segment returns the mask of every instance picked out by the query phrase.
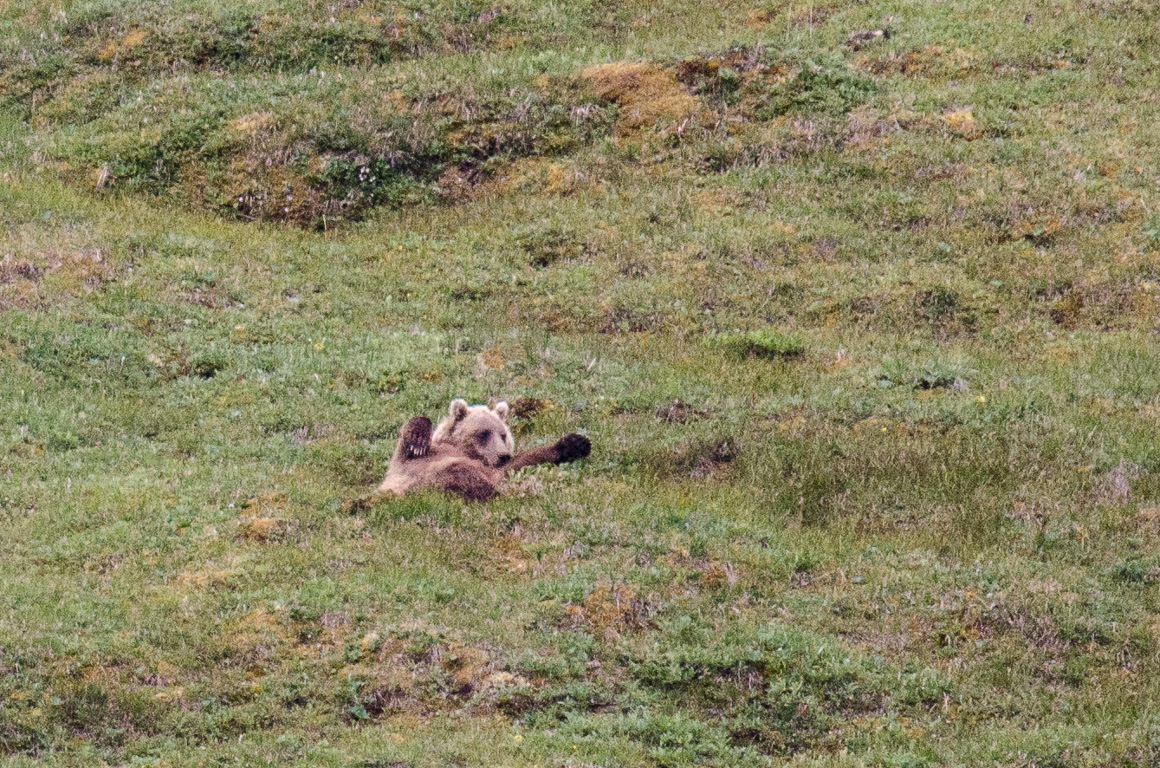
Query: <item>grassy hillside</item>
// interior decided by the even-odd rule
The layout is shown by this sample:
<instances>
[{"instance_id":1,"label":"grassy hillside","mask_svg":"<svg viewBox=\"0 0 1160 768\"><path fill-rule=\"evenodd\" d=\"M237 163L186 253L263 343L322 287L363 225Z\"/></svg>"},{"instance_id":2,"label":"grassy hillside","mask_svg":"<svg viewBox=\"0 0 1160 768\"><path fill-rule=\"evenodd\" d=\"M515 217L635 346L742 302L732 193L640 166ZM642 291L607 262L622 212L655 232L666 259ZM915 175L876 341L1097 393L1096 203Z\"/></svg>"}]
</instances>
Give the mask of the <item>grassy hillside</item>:
<instances>
[{"instance_id":1,"label":"grassy hillside","mask_svg":"<svg viewBox=\"0 0 1160 768\"><path fill-rule=\"evenodd\" d=\"M1160 764L1160 145L1160 9L1148 0L664 2L193 0L148 3L17 0L0 6L0 764L15 766L891 766L1148 766ZM587 462L527 472L498 501L472 507L431 494L349 511L382 476L400 424L458 398L511 400L517 441L529 448L581 430L596 446Z\"/></svg>"}]
</instances>

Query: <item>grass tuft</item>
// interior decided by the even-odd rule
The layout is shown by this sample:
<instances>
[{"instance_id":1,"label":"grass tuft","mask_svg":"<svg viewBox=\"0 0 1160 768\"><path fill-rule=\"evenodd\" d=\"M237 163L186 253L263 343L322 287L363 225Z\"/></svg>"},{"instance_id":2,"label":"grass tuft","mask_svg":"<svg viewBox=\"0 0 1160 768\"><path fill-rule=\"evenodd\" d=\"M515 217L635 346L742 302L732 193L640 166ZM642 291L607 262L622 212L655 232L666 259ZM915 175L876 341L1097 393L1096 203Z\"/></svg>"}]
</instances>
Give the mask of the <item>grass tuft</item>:
<instances>
[{"instance_id":1,"label":"grass tuft","mask_svg":"<svg viewBox=\"0 0 1160 768\"><path fill-rule=\"evenodd\" d=\"M737 332L722 334L713 339L714 343L729 354L741 358L792 358L803 354L806 349L805 341L797 334L783 332L773 329L765 328L747 332Z\"/></svg>"}]
</instances>

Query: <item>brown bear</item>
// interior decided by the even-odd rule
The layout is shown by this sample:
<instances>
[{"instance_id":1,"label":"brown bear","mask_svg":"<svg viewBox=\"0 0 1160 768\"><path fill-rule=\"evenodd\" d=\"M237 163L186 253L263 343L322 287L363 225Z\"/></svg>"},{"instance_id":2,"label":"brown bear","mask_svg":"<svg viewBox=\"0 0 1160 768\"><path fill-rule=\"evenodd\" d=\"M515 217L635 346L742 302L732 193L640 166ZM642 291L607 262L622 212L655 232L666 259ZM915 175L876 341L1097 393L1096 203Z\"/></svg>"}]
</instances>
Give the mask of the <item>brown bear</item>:
<instances>
[{"instance_id":1,"label":"brown bear","mask_svg":"<svg viewBox=\"0 0 1160 768\"><path fill-rule=\"evenodd\" d=\"M583 435L569 434L550 446L517 454L514 450L514 439L507 423L509 408L506 402L498 402L494 408L484 405L469 405L464 399L456 399L451 403L448 413L432 432L432 421L424 415L413 418L403 426L385 478L376 495L394 494L400 496L414 489L436 487L470 501L481 501L491 498L505 475L528 466L548 463L559 464L586 458L591 450L591 442Z\"/></svg>"}]
</instances>

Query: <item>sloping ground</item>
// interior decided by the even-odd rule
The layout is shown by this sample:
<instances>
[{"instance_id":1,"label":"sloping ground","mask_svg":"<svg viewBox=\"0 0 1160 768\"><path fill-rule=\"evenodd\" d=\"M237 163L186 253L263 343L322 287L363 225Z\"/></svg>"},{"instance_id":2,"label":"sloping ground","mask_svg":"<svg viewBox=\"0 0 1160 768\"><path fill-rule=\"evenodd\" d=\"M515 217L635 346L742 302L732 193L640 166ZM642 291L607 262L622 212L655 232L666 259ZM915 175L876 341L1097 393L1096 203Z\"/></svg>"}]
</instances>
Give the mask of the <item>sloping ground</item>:
<instances>
[{"instance_id":1,"label":"sloping ground","mask_svg":"<svg viewBox=\"0 0 1160 768\"><path fill-rule=\"evenodd\" d=\"M1154 765L1160 754L1160 517L1157 158L1157 12L1151 3L1070 0L1023 6L982 3L827 3L427 4L276 2L24 3L0 8L0 762L13 765L694 766ZM381 478L399 425L416 413L438 414L453 396L511 399L517 440L530 447L580 429L596 444L588 462L520 476L502 500L471 507L433 496L390 502L354 515L345 506Z\"/></svg>"}]
</instances>

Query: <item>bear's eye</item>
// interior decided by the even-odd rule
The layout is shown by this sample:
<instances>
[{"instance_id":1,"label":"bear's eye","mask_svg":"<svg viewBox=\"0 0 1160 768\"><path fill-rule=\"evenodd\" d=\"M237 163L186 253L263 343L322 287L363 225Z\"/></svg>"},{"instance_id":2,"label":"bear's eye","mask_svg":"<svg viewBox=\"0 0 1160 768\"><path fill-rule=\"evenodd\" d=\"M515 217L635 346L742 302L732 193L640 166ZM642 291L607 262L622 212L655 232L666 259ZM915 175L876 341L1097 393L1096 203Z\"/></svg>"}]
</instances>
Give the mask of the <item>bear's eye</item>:
<instances>
[{"instance_id":1,"label":"bear's eye","mask_svg":"<svg viewBox=\"0 0 1160 768\"><path fill-rule=\"evenodd\" d=\"M480 431L475 434L475 439L480 445L487 443L490 435L487 431Z\"/></svg>"}]
</instances>

